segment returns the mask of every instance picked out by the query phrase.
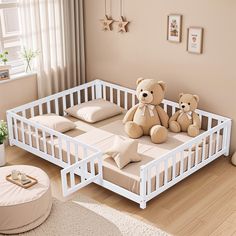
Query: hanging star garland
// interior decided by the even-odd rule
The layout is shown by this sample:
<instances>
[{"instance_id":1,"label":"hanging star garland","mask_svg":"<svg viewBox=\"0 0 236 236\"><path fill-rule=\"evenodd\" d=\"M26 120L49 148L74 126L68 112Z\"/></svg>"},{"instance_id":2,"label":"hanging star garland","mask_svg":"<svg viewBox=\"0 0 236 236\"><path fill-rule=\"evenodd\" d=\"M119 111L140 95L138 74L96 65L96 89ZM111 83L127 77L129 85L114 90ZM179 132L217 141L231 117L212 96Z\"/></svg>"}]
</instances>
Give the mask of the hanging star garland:
<instances>
[{"instance_id":1,"label":"hanging star garland","mask_svg":"<svg viewBox=\"0 0 236 236\"><path fill-rule=\"evenodd\" d=\"M111 29L112 31L111 26L114 21L106 15L105 15L104 19L101 20L102 24L102 29L105 31L111 31Z\"/></svg>"},{"instance_id":2,"label":"hanging star garland","mask_svg":"<svg viewBox=\"0 0 236 236\"><path fill-rule=\"evenodd\" d=\"M118 32L122 32L120 33L124 32L124 33L128 32L127 25L131 22L124 20L126 19L122 16L121 16L119 21L118 22Z\"/></svg>"}]
</instances>

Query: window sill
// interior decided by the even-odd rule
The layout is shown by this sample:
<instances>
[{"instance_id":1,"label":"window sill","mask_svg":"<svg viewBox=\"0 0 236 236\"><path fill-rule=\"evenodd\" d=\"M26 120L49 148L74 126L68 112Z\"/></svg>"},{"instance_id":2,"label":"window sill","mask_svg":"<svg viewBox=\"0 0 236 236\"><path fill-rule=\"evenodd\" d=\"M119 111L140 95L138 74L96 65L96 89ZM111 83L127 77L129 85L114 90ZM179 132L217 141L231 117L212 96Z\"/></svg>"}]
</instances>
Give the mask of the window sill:
<instances>
[{"instance_id":1,"label":"window sill","mask_svg":"<svg viewBox=\"0 0 236 236\"><path fill-rule=\"evenodd\" d=\"M37 73L35 72L30 72L28 73L24 72L26 73L22 73L11 75L10 74L10 79L6 80L0 81L0 84L5 83L9 83L15 80L19 80L25 78L35 76L37 76Z\"/></svg>"}]
</instances>

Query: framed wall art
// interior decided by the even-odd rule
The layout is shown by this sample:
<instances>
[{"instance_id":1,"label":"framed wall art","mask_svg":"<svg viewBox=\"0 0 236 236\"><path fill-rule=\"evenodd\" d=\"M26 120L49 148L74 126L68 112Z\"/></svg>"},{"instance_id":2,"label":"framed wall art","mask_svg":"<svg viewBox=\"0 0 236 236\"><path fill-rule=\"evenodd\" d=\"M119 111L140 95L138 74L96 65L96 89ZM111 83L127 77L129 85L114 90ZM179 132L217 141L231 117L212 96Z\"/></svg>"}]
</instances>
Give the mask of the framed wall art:
<instances>
[{"instance_id":1,"label":"framed wall art","mask_svg":"<svg viewBox=\"0 0 236 236\"><path fill-rule=\"evenodd\" d=\"M203 28L201 27L189 27L187 31L187 51L191 53L200 54L202 54L203 50Z\"/></svg>"},{"instance_id":2,"label":"framed wall art","mask_svg":"<svg viewBox=\"0 0 236 236\"><path fill-rule=\"evenodd\" d=\"M182 15L176 14L170 14L169 16L168 14L167 25L167 40L173 42L177 42L177 43L181 42L182 30Z\"/></svg>"}]
</instances>

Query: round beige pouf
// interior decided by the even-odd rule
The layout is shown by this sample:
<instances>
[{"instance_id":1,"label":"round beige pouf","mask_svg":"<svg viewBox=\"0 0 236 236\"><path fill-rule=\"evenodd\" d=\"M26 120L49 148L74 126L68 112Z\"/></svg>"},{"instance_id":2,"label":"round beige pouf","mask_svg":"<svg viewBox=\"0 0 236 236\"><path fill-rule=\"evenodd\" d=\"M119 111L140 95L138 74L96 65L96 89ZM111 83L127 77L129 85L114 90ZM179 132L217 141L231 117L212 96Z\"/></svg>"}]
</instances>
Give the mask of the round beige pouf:
<instances>
[{"instance_id":1,"label":"round beige pouf","mask_svg":"<svg viewBox=\"0 0 236 236\"><path fill-rule=\"evenodd\" d=\"M4 167L0 168L0 233L5 234L15 234L24 232L32 229L38 226L44 222L49 215L52 205L52 198L51 194L50 181L46 173L40 169L36 167L23 165L17 165L13 166ZM37 179L38 183L31 187L27 189L25 189L10 182L6 180L6 176L10 174L12 170L18 170L27 174Z\"/></svg>"},{"instance_id":2,"label":"round beige pouf","mask_svg":"<svg viewBox=\"0 0 236 236\"><path fill-rule=\"evenodd\" d=\"M236 166L236 152L235 152L232 157L231 160L232 164Z\"/></svg>"}]
</instances>

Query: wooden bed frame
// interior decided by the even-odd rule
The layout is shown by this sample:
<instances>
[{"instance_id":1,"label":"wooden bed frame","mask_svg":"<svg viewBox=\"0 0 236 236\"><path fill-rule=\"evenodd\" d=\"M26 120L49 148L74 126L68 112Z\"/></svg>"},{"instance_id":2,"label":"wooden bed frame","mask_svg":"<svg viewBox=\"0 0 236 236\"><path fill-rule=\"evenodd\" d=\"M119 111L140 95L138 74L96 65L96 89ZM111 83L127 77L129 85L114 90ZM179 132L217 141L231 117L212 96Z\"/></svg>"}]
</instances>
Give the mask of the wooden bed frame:
<instances>
[{"instance_id":1,"label":"wooden bed frame","mask_svg":"<svg viewBox=\"0 0 236 236\"><path fill-rule=\"evenodd\" d=\"M103 170L102 155L101 151L94 147L32 121L28 119L37 115L52 113L65 115L65 109L71 106L92 100L100 98L110 101L125 109L128 109L137 103L134 90L100 80L93 81L76 87L32 102L7 111L7 118L9 133L9 139L10 145L15 145L32 153L56 165L62 167L61 174L63 194L65 196L70 194L93 182L140 204L141 209L146 208L146 203L164 191L198 170L222 155L229 156L231 125L231 119L200 110L196 111L200 117L206 124L206 131L194 138L163 155L158 159L150 162L140 167L140 194L136 194L110 182L103 179ZM172 114L178 109L179 104L165 99L162 103L164 110ZM54 138L58 138L59 158L55 156L53 145ZM164 184L160 186L159 182L160 170L160 165L164 166ZM52 154L47 153L46 134L51 138ZM75 152L75 163L70 163L70 147L74 144ZM183 168L184 164L184 152L189 149L187 170ZM62 144L66 145L67 161L64 161L62 157ZM156 185L154 191L151 185L153 169L155 171ZM171 179L168 179L168 161L173 164ZM180 156L180 173L177 175L176 155ZM195 157L194 164L191 166L191 150L195 149ZM40 133L43 138L43 148L40 148L38 139ZM32 135L33 131L36 136L36 145L32 145ZM216 146L213 152L213 134L216 138ZM29 135L29 140L27 143L25 139L26 131ZM21 141L18 136L18 128L20 125ZM83 157L78 155L79 150L83 150ZM95 171L95 164L98 163L98 171ZM200 149L202 156L200 161L199 154ZM79 176L80 180L78 183L76 175ZM205 144L209 141L209 145Z\"/></svg>"}]
</instances>

